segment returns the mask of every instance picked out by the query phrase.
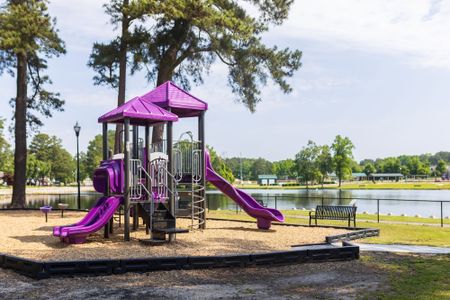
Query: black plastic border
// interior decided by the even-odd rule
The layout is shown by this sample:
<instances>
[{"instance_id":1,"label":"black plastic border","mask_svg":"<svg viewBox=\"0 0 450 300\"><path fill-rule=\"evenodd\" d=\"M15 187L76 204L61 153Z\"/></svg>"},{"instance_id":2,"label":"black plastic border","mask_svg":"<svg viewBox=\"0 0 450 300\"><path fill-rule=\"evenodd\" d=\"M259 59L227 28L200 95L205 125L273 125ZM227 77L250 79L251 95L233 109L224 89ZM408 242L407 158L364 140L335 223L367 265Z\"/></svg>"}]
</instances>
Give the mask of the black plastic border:
<instances>
[{"instance_id":1,"label":"black plastic border","mask_svg":"<svg viewBox=\"0 0 450 300\"><path fill-rule=\"evenodd\" d=\"M370 237L379 236L380 232L380 230L375 228L365 228L342 234L334 235L330 236L326 236L326 242L330 244L342 241L346 241L360 239Z\"/></svg>"},{"instance_id":2,"label":"black plastic border","mask_svg":"<svg viewBox=\"0 0 450 300\"><path fill-rule=\"evenodd\" d=\"M6 255L0 253L0 267L6 269L10 269L18 273L34 279L43 279L53 277L80 275L102 275L121 274L129 272L146 272L166 270L197 269L210 269L236 267L287 265L311 262L336 261L359 259L359 247L348 243L344 242L342 247L338 247L332 246L319 249L304 249L262 253L218 256L191 256L169 257L141 258L109 260L60 261L56 262L43 262Z\"/></svg>"}]
</instances>

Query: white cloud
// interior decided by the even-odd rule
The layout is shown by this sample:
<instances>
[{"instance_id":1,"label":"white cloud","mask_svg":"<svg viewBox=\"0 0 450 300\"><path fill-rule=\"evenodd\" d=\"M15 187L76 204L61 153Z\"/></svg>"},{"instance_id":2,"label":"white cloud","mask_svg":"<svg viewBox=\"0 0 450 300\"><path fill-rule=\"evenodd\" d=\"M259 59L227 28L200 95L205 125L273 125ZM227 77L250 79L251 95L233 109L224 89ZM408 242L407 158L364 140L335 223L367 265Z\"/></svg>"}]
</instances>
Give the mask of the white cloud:
<instances>
[{"instance_id":1,"label":"white cloud","mask_svg":"<svg viewBox=\"0 0 450 300\"><path fill-rule=\"evenodd\" d=\"M49 5L49 9L50 15L57 17L57 23L56 27L60 30L60 35L62 39L66 41L69 52L75 51L86 52L90 52L93 41L106 41L114 36L113 27L109 22L109 18L104 12L103 4L107 2L103 0L79 0L75 1L59 0L52 0Z\"/></svg>"},{"instance_id":2,"label":"white cloud","mask_svg":"<svg viewBox=\"0 0 450 300\"><path fill-rule=\"evenodd\" d=\"M448 35L450 27L450 0L441 1L425 0L421 1L401 0L368 1L350 0L329 1L325 0L305 0L296 2L286 23L270 33L268 37L286 37L292 39L304 38L323 41L345 48L355 48L363 50L404 55L405 61L415 67L436 67L450 69L450 39Z\"/></svg>"}]
</instances>

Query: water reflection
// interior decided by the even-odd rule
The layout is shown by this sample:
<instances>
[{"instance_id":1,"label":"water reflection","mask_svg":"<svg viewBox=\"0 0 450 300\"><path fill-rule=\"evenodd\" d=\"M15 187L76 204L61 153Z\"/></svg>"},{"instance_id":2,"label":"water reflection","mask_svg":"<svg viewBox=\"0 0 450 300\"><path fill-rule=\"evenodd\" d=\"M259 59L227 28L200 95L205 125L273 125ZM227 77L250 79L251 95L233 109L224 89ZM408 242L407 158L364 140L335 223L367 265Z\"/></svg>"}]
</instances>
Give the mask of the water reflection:
<instances>
[{"instance_id":1,"label":"water reflection","mask_svg":"<svg viewBox=\"0 0 450 300\"><path fill-rule=\"evenodd\" d=\"M392 200L380 202L380 212L385 214L390 213L397 215L403 214L412 215L419 214L423 216L429 216L431 215L440 216L440 203L429 202L439 200L450 201L450 190L341 190L308 190L261 190L247 190L252 196L261 201L267 206L284 210L301 209L310 209L321 203L328 205L348 205L352 199L359 198L365 198L356 200L356 204L359 212L367 211L373 214L377 209L377 203L376 199L391 199L424 200L424 202L404 202ZM68 195L27 195L28 206L36 208L45 205L50 205L56 208L58 203L65 203L69 204L69 208L76 208L77 202L77 194L72 194ZM210 210L225 209L233 210L236 209L236 205L233 201L217 190L207 191L207 204ZM82 209L89 209L101 195L96 193L85 193L81 195L81 201ZM11 196L0 196L0 206L5 207L10 203ZM443 203L444 216L450 216L450 203Z\"/></svg>"}]
</instances>

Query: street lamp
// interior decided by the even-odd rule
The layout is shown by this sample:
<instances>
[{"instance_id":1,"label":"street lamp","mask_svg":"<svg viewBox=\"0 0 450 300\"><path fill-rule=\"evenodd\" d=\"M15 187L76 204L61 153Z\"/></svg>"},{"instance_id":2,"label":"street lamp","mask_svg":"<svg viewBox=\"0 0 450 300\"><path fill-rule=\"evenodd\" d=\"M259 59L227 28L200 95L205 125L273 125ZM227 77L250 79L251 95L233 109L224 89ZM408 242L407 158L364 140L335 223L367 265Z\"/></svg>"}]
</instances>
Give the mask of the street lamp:
<instances>
[{"instance_id":1,"label":"street lamp","mask_svg":"<svg viewBox=\"0 0 450 300\"><path fill-rule=\"evenodd\" d=\"M74 127L73 126L76 135L77 145L77 182L78 188L77 207L79 209L81 209L80 190L80 171L79 152L79 135L81 128L78 123L77 121Z\"/></svg>"}]
</instances>

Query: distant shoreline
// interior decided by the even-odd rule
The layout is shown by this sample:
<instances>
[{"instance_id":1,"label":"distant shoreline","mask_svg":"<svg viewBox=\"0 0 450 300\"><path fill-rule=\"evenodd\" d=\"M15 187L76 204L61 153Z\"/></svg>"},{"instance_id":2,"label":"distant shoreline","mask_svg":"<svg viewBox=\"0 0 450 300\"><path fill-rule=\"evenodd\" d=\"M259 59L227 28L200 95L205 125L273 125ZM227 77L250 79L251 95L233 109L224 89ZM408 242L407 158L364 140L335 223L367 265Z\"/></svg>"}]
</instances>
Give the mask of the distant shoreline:
<instances>
[{"instance_id":1,"label":"distant shoreline","mask_svg":"<svg viewBox=\"0 0 450 300\"><path fill-rule=\"evenodd\" d=\"M340 188L336 184L330 185L324 185L323 189L330 190L412 190L450 190L450 182L405 182L381 183L363 182L361 183L344 183ZM26 192L27 195L37 195L41 194L45 195L52 194L77 194L77 186L42 186L40 187L27 187ZM306 186L302 185L290 186L280 186L276 185L272 186L248 185L242 185L236 184L233 186L240 189L255 190L306 190ZM12 187L2 187L0 190L0 196L12 195ZM95 190L93 186L81 186L81 193L95 193ZM313 185L308 187L311 190L322 190L322 185ZM208 190L216 190L213 186L208 185Z\"/></svg>"},{"instance_id":2,"label":"distant shoreline","mask_svg":"<svg viewBox=\"0 0 450 300\"><path fill-rule=\"evenodd\" d=\"M76 186L42 186L38 187L26 187L26 195L37 195L41 194L45 195L52 194L75 194L79 191ZM0 195L12 195L12 187L5 187L0 189ZM93 186L81 186L81 193L95 192Z\"/></svg>"},{"instance_id":3,"label":"distant shoreline","mask_svg":"<svg viewBox=\"0 0 450 300\"><path fill-rule=\"evenodd\" d=\"M323 186L323 189L334 190L405 190L450 190L450 182L446 181L446 182L392 182L371 183L373 182L344 183L340 188L337 184L328 184ZM248 185L240 185L238 184L233 186L241 189L280 190L305 190L307 189L305 185L286 186L280 186L276 185L272 186ZM311 185L308 189L314 190L318 190L322 189L322 185Z\"/></svg>"}]
</instances>

